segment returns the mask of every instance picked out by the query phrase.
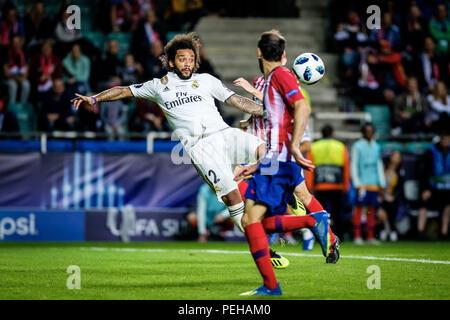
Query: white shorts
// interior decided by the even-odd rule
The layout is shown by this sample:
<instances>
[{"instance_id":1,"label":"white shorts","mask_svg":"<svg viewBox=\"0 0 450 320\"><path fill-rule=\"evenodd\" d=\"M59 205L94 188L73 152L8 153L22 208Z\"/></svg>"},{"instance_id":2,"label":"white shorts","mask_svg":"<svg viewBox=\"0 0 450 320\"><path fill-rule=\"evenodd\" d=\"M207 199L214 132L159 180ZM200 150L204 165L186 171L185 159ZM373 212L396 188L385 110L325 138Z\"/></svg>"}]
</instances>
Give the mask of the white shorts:
<instances>
[{"instance_id":1,"label":"white shorts","mask_svg":"<svg viewBox=\"0 0 450 320\"><path fill-rule=\"evenodd\" d=\"M234 180L234 169L237 165L244 164L251 164L257 162L256 155L257 147L265 142L261 139L255 136L235 128L229 128L220 131L198 141L189 151L189 155L194 165L201 176L210 187L215 190L218 199L222 202L221 197L238 188L237 184Z\"/></svg>"}]
</instances>

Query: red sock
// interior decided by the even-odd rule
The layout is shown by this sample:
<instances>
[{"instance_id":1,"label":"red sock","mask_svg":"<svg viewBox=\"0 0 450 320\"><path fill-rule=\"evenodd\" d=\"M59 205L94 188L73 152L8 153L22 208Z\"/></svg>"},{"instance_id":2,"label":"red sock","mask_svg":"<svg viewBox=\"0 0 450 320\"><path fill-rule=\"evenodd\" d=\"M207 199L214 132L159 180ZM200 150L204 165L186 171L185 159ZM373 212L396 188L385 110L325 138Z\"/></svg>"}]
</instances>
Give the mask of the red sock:
<instances>
[{"instance_id":1,"label":"red sock","mask_svg":"<svg viewBox=\"0 0 450 320\"><path fill-rule=\"evenodd\" d=\"M370 240L374 238L375 219L375 208L371 206L367 208L367 211L366 231L367 233L367 240Z\"/></svg>"},{"instance_id":2,"label":"red sock","mask_svg":"<svg viewBox=\"0 0 450 320\"><path fill-rule=\"evenodd\" d=\"M311 213L319 212L320 211L324 211L324 209L318 200L313 196L312 195L310 203L308 205L304 204L305 205L307 210Z\"/></svg>"},{"instance_id":3,"label":"red sock","mask_svg":"<svg viewBox=\"0 0 450 320\"><path fill-rule=\"evenodd\" d=\"M263 219L262 223L266 232L271 233L278 233L292 231L307 227L313 227L315 223L315 218L310 215L299 216L287 215L277 215Z\"/></svg>"},{"instance_id":4,"label":"red sock","mask_svg":"<svg viewBox=\"0 0 450 320\"><path fill-rule=\"evenodd\" d=\"M264 281L264 284L267 288L272 289L276 288L277 282L270 258L269 245L266 233L265 232L262 223L257 222L249 225L244 228L248 243L249 243L250 250L256 264Z\"/></svg>"},{"instance_id":5,"label":"red sock","mask_svg":"<svg viewBox=\"0 0 450 320\"><path fill-rule=\"evenodd\" d=\"M354 210L352 220L354 231L354 237L357 238L361 238L361 219L363 207L358 206L354 208Z\"/></svg>"}]
</instances>

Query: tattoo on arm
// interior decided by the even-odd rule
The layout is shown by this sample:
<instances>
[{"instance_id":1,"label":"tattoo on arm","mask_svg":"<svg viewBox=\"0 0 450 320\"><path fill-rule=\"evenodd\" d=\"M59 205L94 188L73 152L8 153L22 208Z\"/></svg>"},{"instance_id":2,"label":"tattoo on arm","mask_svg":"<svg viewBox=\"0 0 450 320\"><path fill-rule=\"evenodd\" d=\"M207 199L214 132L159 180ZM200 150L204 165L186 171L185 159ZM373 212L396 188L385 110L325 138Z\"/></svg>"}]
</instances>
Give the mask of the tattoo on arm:
<instances>
[{"instance_id":1,"label":"tattoo on arm","mask_svg":"<svg viewBox=\"0 0 450 320\"><path fill-rule=\"evenodd\" d=\"M235 106L237 108L242 111L253 115L262 116L263 114L263 106L245 97L235 94L232 95L232 96L228 98L225 102L228 104Z\"/></svg>"},{"instance_id":2,"label":"tattoo on arm","mask_svg":"<svg viewBox=\"0 0 450 320\"><path fill-rule=\"evenodd\" d=\"M122 87L118 86L104 91L94 96L98 102L107 101L111 101L116 100L133 97L133 95L130 90L129 87Z\"/></svg>"}]
</instances>

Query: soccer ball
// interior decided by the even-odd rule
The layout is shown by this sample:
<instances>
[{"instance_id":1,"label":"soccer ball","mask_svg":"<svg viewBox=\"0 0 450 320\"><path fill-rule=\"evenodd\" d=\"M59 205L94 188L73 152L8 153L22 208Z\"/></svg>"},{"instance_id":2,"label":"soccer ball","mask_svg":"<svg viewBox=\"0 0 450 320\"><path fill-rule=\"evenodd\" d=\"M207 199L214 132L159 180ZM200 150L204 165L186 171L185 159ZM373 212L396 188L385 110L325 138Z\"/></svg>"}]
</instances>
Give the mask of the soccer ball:
<instances>
[{"instance_id":1,"label":"soccer ball","mask_svg":"<svg viewBox=\"0 0 450 320\"><path fill-rule=\"evenodd\" d=\"M300 82L309 85L313 84L321 80L325 72L325 67L321 58L317 55L313 53L303 53L296 58L293 65L293 71L296 75Z\"/></svg>"}]
</instances>

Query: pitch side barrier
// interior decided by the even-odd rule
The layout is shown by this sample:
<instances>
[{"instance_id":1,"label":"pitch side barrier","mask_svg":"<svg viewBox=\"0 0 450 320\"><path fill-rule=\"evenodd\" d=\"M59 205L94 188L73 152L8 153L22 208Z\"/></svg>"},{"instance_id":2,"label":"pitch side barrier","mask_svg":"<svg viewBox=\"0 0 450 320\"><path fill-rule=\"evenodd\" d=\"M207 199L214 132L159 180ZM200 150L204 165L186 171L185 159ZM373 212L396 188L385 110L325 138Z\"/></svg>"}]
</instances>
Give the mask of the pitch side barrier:
<instances>
[{"instance_id":1,"label":"pitch side barrier","mask_svg":"<svg viewBox=\"0 0 450 320\"><path fill-rule=\"evenodd\" d=\"M71 242L94 241L121 241L125 242L144 241L167 241L184 240L182 232L185 226L184 216L189 212L189 208L135 208L128 206L118 208L112 208L101 210L94 209L90 210L46 210L31 208L20 208L14 209L0 208L0 242L31 242L58 241ZM237 228L223 234L225 241L245 241L244 237Z\"/></svg>"}]
</instances>

